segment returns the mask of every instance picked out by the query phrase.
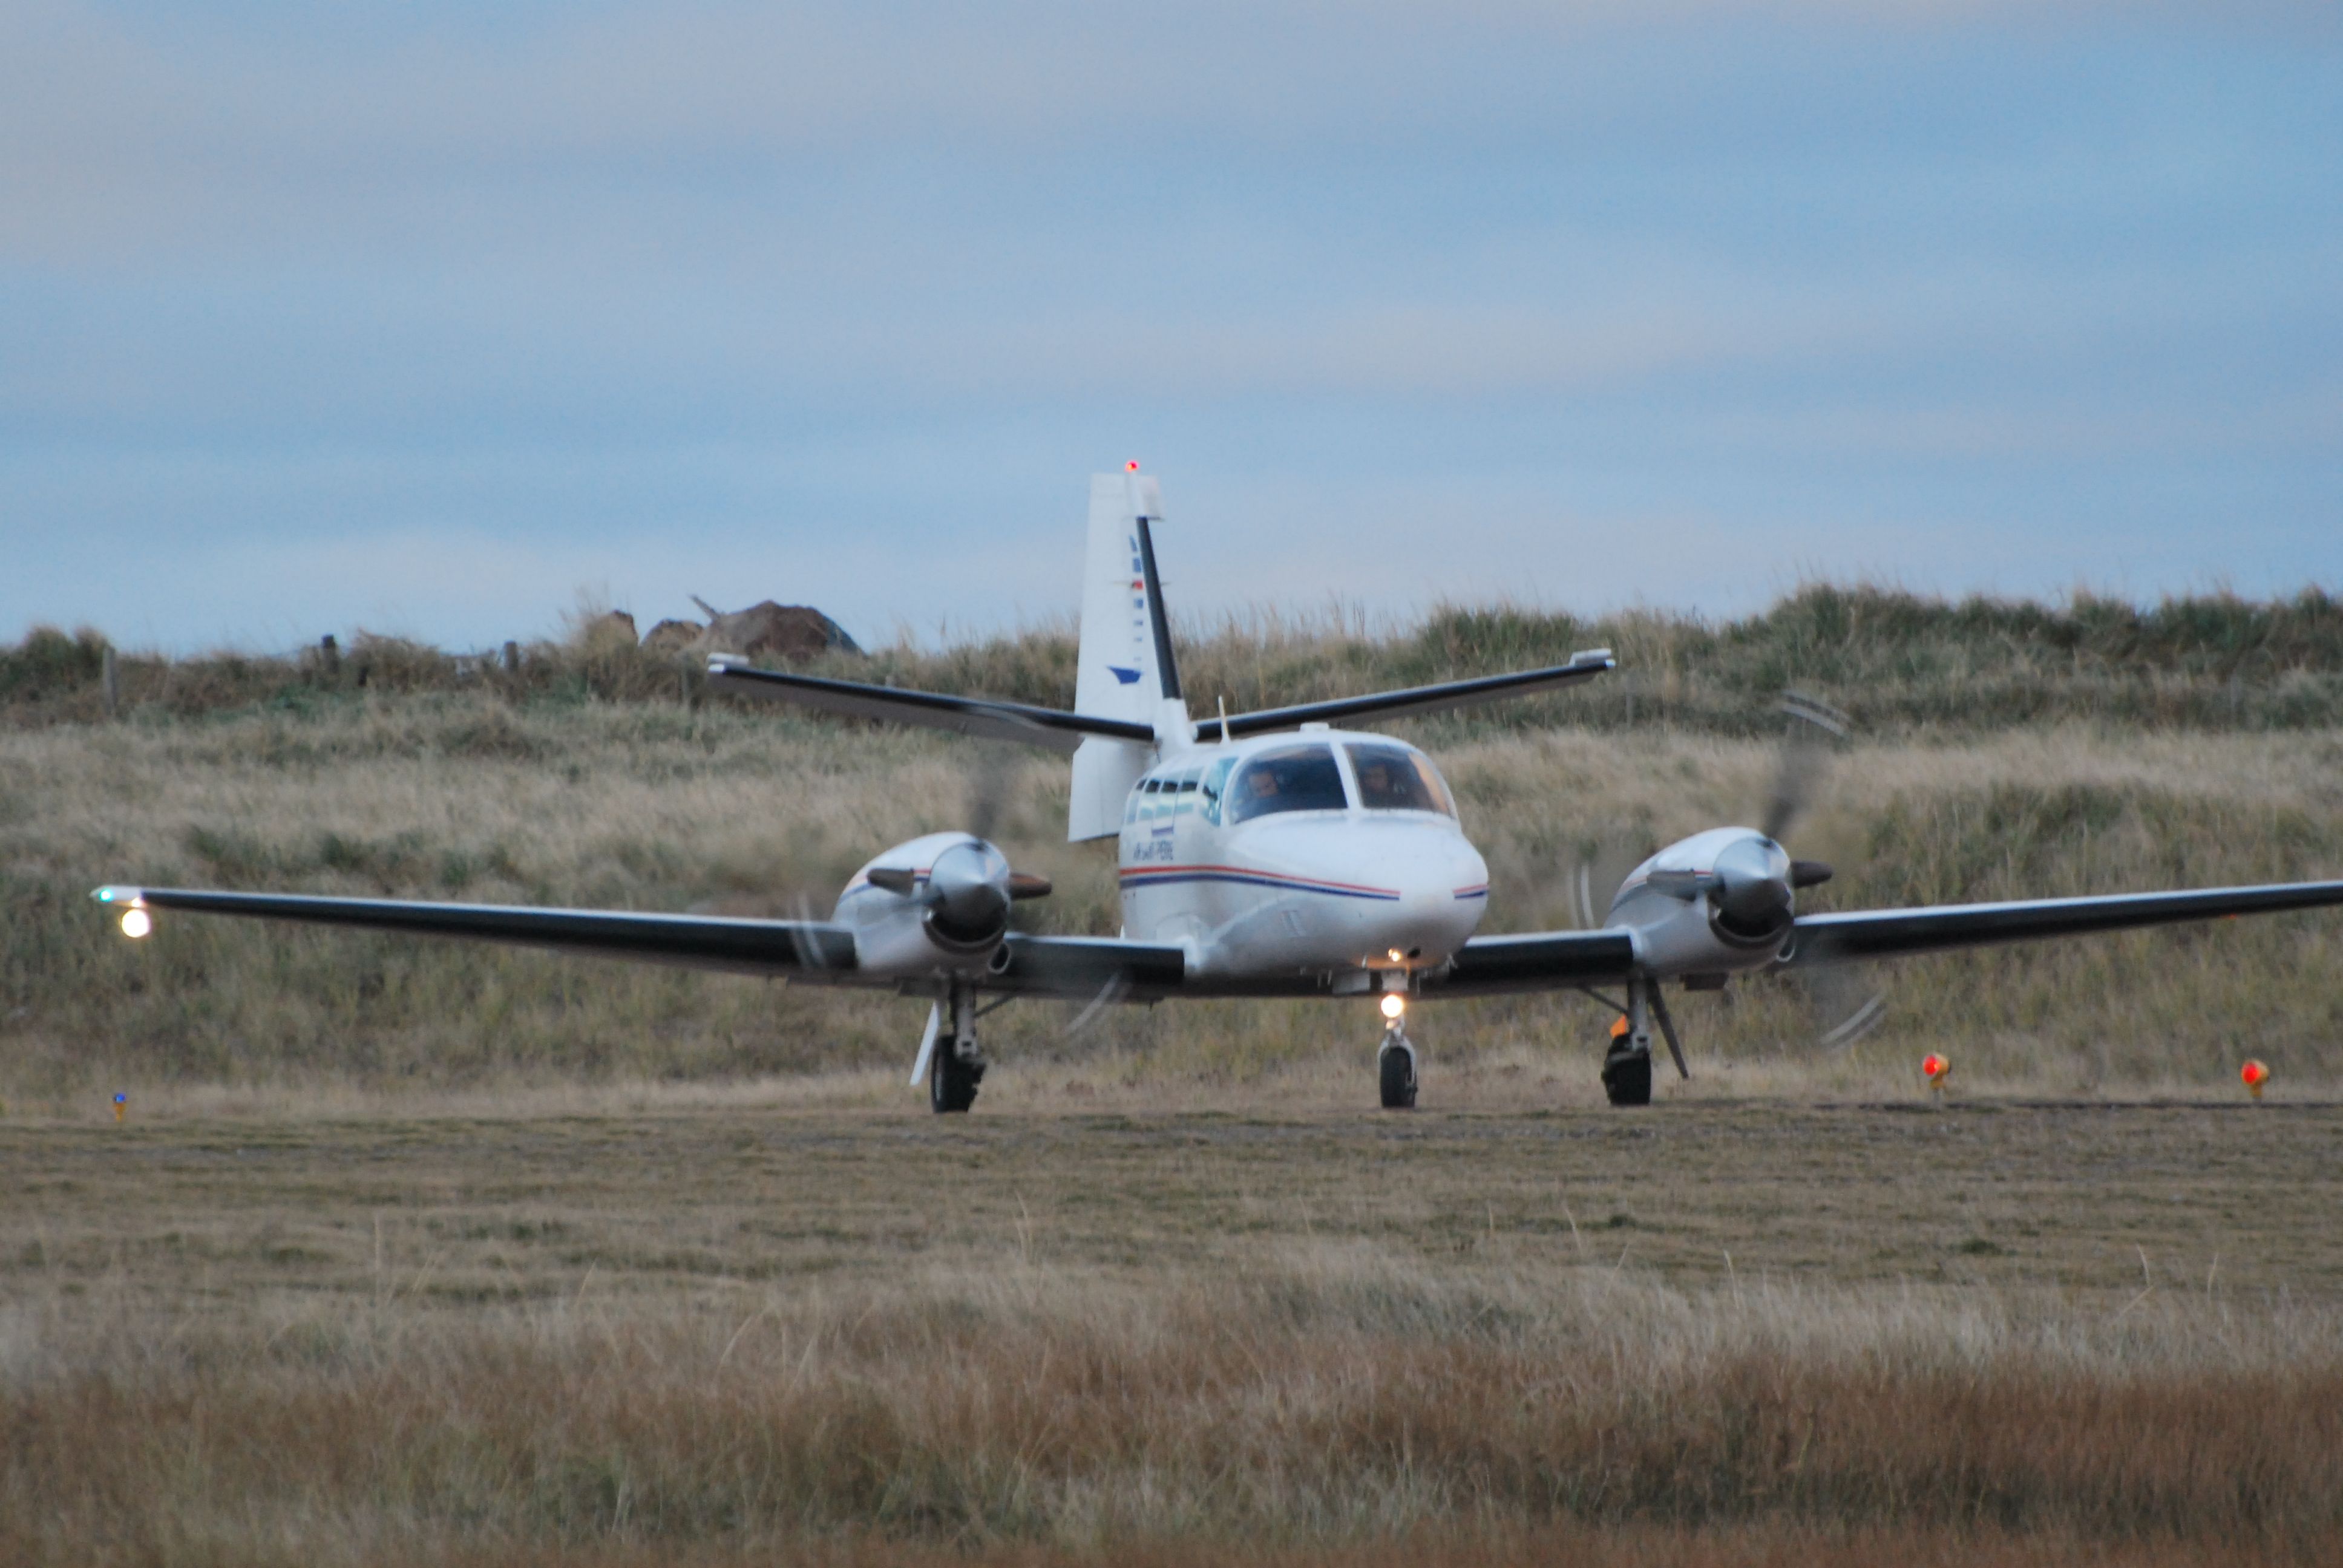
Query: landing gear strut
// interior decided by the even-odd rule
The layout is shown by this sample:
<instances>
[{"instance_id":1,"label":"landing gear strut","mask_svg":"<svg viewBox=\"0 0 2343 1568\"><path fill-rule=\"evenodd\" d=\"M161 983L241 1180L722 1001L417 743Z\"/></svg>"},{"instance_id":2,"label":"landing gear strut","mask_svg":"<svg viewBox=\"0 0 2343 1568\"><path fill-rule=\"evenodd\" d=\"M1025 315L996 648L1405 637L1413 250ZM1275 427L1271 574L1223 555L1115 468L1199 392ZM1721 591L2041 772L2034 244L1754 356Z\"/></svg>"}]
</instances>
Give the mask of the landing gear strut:
<instances>
[{"instance_id":1,"label":"landing gear strut","mask_svg":"<svg viewBox=\"0 0 2343 1568\"><path fill-rule=\"evenodd\" d=\"M956 985L950 994L950 1038L936 1041L930 1057L929 1081L931 1110L939 1114L968 1111L976 1097L986 1065L974 1029L976 1009L973 995Z\"/></svg>"}]
</instances>

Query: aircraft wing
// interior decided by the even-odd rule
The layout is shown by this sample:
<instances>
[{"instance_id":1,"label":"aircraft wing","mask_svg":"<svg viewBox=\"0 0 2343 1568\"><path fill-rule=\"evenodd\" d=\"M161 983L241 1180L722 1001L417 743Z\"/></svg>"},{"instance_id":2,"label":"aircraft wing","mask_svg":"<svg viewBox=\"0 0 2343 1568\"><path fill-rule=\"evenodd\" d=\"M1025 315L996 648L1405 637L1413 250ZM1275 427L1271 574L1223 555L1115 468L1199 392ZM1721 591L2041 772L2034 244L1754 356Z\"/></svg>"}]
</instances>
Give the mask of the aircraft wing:
<instances>
[{"instance_id":1,"label":"aircraft wing","mask_svg":"<svg viewBox=\"0 0 2343 1568\"><path fill-rule=\"evenodd\" d=\"M1210 742L1294 729L1307 722L1338 723L1352 720L1378 720L1538 693L1575 684L1614 668L1617 662L1607 648L1576 652L1565 665L1459 680L1230 716L1224 722L1217 718L1197 721L1197 739Z\"/></svg>"},{"instance_id":2,"label":"aircraft wing","mask_svg":"<svg viewBox=\"0 0 2343 1568\"><path fill-rule=\"evenodd\" d=\"M1019 741L1071 754L1085 738L1094 735L1152 745L1155 736L1149 725L1011 702L896 689L761 668L719 657L711 658L708 671L712 684L727 689L772 698L830 712L950 731L989 739Z\"/></svg>"},{"instance_id":3,"label":"aircraft wing","mask_svg":"<svg viewBox=\"0 0 2343 1568\"><path fill-rule=\"evenodd\" d=\"M1463 946L1445 972L1425 978L1426 995L1461 996L1554 990L1627 980L1636 970L1633 939L1623 929L1475 937Z\"/></svg>"},{"instance_id":4,"label":"aircraft wing","mask_svg":"<svg viewBox=\"0 0 2343 1568\"><path fill-rule=\"evenodd\" d=\"M706 916L116 886L96 890L97 901L116 907L232 915L499 942L698 969L849 985L890 986L920 981L921 976L861 970L851 930L838 924ZM1149 1000L1182 991L1185 962L1181 948L1104 939L1011 934L1003 965L975 979L982 990L1089 1000L1111 989L1116 1000Z\"/></svg>"},{"instance_id":5,"label":"aircraft wing","mask_svg":"<svg viewBox=\"0 0 2343 1568\"><path fill-rule=\"evenodd\" d=\"M1005 940L1008 956L1002 967L981 977L977 982L982 990L1088 1001L1105 994L1111 1000L1151 1000L1184 991L1185 957L1182 948L1113 939L1047 936L1011 932Z\"/></svg>"},{"instance_id":6,"label":"aircraft wing","mask_svg":"<svg viewBox=\"0 0 2343 1568\"><path fill-rule=\"evenodd\" d=\"M498 941L590 955L659 962L682 967L842 983L885 983L858 975L855 941L849 929L833 924L695 915L464 904L189 890L108 886L94 894L101 903L307 922L435 936Z\"/></svg>"},{"instance_id":7,"label":"aircraft wing","mask_svg":"<svg viewBox=\"0 0 2343 1568\"><path fill-rule=\"evenodd\" d=\"M2328 881L1815 914L1795 920L1795 946L1788 962L1798 965L1892 957L2003 942L2085 934L2201 920L2343 904L2343 881Z\"/></svg>"}]
</instances>

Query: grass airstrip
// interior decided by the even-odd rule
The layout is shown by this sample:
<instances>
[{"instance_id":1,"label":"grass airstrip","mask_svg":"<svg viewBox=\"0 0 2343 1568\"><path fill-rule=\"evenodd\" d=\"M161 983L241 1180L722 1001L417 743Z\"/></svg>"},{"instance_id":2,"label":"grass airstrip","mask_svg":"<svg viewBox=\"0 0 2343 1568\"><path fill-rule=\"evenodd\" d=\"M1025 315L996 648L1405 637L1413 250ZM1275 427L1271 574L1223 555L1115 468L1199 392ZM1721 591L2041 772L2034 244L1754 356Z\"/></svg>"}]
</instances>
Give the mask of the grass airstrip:
<instances>
[{"instance_id":1,"label":"grass airstrip","mask_svg":"<svg viewBox=\"0 0 2343 1568\"><path fill-rule=\"evenodd\" d=\"M1050 1108L937 1121L917 1105L840 1109L800 1083L692 1096L373 1108L170 1106L0 1125L0 1554L17 1562L745 1561L795 1555L1051 1562L1106 1550L1151 1560L1732 1562L2323 1562L2343 1541L2343 1108L2329 1104L1689 1101L1643 1111L1286 1111L1265 1084L1257 1109L1161 1113L1122 1093L1085 1110L1037 1083Z\"/></svg>"}]
</instances>

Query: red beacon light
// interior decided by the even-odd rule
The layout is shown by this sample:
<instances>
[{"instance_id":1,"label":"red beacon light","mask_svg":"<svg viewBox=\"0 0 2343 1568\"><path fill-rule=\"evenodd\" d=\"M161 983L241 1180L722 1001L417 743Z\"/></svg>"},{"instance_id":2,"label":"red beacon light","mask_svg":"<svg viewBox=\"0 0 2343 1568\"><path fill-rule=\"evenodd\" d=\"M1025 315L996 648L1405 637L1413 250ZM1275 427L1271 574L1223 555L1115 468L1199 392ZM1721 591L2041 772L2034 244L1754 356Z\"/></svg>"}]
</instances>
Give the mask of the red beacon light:
<instances>
[{"instance_id":1,"label":"red beacon light","mask_svg":"<svg viewBox=\"0 0 2343 1568\"><path fill-rule=\"evenodd\" d=\"M1925 1056L1921 1063L1921 1070L1931 1090L1941 1097L1951 1066L1949 1059L1942 1054L1931 1051Z\"/></svg>"},{"instance_id":2,"label":"red beacon light","mask_svg":"<svg viewBox=\"0 0 2343 1568\"><path fill-rule=\"evenodd\" d=\"M2270 1069L2259 1060L2249 1059L2243 1065L2239 1077L2255 1101L2261 1099L2264 1087L2271 1076Z\"/></svg>"},{"instance_id":3,"label":"red beacon light","mask_svg":"<svg viewBox=\"0 0 2343 1568\"><path fill-rule=\"evenodd\" d=\"M1139 461L1135 459L1126 461L1126 471L1135 473L1139 470L1141 466Z\"/></svg>"}]
</instances>

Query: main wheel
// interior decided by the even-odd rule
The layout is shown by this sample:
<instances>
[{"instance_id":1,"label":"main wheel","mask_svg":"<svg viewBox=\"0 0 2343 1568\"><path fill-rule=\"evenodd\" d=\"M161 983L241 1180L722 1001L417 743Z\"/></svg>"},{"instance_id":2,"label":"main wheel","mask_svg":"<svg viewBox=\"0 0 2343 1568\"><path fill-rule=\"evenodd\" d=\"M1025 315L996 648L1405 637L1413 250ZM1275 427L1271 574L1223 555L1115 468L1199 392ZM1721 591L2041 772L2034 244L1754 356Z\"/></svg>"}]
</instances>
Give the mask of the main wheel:
<instances>
[{"instance_id":1,"label":"main wheel","mask_svg":"<svg viewBox=\"0 0 2343 1568\"><path fill-rule=\"evenodd\" d=\"M1385 1046L1379 1054L1379 1074L1382 1108L1388 1110L1412 1109L1416 1105L1417 1089L1413 1052L1403 1046Z\"/></svg>"},{"instance_id":2,"label":"main wheel","mask_svg":"<svg viewBox=\"0 0 2343 1568\"><path fill-rule=\"evenodd\" d=\"M949 1041L939 1042L930 1067L930 1108L937 1114L966 1112L970 1109L985 1070L982 1063L963 1063Z\"/></svg>"},{"instance_id":3,"label":"main wheel","mask_svg":"<svg viewBox=\"0 0 2343 1568\"><path fill-rule=\"evenodd\" d=\"M1615 1106L1647 1106L1652 1099L1652 1061L1648 1052L1614 1051L1605 1059L1601 1076L1609 1101Z\"/></svg>"}]
</instances>

